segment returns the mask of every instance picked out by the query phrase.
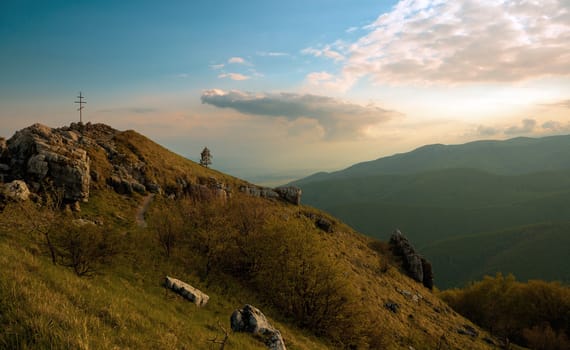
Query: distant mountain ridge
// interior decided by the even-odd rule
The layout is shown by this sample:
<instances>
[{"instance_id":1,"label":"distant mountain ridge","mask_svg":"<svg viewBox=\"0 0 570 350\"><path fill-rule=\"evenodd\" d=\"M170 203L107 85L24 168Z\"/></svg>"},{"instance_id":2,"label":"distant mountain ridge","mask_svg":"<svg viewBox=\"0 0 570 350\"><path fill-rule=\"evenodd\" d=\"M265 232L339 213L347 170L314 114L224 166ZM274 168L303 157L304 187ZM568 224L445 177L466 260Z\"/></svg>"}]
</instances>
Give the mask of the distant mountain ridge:
<instances>
[{"instance_id":1,"label":"distant mountain ridge","mask_svg":"<svg viewBox=\"0 0 570 350\"><path fill-rule=\"evenodd\" d=\"M570 135L559 135L537 138L519 137L502 141L493 141L489 140L469 142L464 144L452 145L435 144L423 146L411 151L356 164L345 169L329 173L325 172L317 173L291 183L300 184L328 179L333 179L393 174L410 174L429 171L456 168L472 168L499 175L514 175L544 171L550 171L570 169Z\"/></svg>"},{"instance_id":2,"label":"distant mountain ridge","mask_svg":"<svg viewBox=\"0 0 570 350\"><path fill-rule=\"evenodd\" d=\"M291 183L302 188L305 203L327 211L363 233L384 240L396 228L402 229L433 263L439 288L458 286L485 273L516 273L523 279L545 278L570 282L570 266L551 263L567 260L570 243L567 223L570 217L570 135L537 138L516 138L504 141L479 141L458 145L427 145L412 151L357 164L340 171L329 173L318 173ZM487 254L492 247L493 255L481 254L482 249Z\"/></svg>"}]
</instances>

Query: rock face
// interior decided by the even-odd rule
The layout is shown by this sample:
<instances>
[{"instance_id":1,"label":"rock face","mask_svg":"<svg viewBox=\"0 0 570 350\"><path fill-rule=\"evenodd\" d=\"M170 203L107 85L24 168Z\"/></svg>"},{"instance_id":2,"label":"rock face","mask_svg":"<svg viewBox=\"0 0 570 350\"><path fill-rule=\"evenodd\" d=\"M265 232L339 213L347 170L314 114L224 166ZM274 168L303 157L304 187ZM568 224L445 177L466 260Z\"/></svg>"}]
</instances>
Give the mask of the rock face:
<instances>
[{"instance_id":1,"label":"rock face","mask_svg":"<svg viewBox=\"0 0 570 350\"><path fill-rule=\"evenodd\" d=\"M397 229L392 235L390 239L390 244L394 253L403 258L403 266L410 276L417 281L422 283L426 288L433 289L433 275L431 263L421 256L416 251L407 238Z\"/></svg>"},{"instance_id":2,"label":"rock face","mask_svg":"<svg viewBox=\"0 0 570 350\"><path fill-rule=\"evenodd\" d=\"M55 188L63 188L63 198L68 201L87 201L89 197L90 171L90 163L86 151L79 146L80 135L72 130L53 129L40 124L36 124L16 132L14 136L8 140L4 158L8 160L10 169L9 176L15 179L24 179L34 191L38 190L45 180L50 180Z\"/></svg>"},{"instance_id":3,"label":"rock face","mask_svg":"<svg viewBox=\"0 0 570 350\"><path fill-rule=\"evenodd\" d=\"M286 350L285 344L279 330L275 329L268 321L263 313L258 309L251 305L247 304L241 309L236 309L230 317L231 327L234 332L246 332L251 333L263 339L263 340L270 350Z\"/></svg>"},{"instance_id":4,"label":"rock face","mask_svg":"<svg viewBox=\"0 0 570 350\"><path fill-rule=\"evenodd\" d=\"M15 180L5 185L5 194L8 198L19 201L24 201L28 200L31 193L30 192L25 182L20 180Z\"/></svg>"},{"instance_id":5,"label":"rock face","mask_svg":"<svg viewBox=\"0 0 570 350\"><path fill-rule=\"evenodd\" d=\"M301 199L302 191L300 188L293 186L289 186L285 187L279 187L274 190L279 194L279 196L288 202L296 205L300 205L301 203Z\"/></svg>"},{"instance_id":6,"label":"rock face","mask_svg":"<svg viewBox=\"0 0 570 350\"><path fill-rule=\"evenodd\" d=\"M300 205L301 201L301 196L302 192L301 189L293 186L285 187L279 187L275 189L268 188L251 185L252 186L241 186L239 190L253 197L258 197L272 199L281 199L285 201L296 205Z\"/></svg>"},{"instance_id":7,"label":"rock face","mask_svg":"<svg viewBox=\"0 0 570 350\"><path fill-rule=\"evenodd\" d=\"M165 281L165 286L170 289L179 294L188 300L200 307L202 307L206 305L209 299L209 296L199 290L184 282L177 279L166 276Z\"/></svg>"}]
</instances>

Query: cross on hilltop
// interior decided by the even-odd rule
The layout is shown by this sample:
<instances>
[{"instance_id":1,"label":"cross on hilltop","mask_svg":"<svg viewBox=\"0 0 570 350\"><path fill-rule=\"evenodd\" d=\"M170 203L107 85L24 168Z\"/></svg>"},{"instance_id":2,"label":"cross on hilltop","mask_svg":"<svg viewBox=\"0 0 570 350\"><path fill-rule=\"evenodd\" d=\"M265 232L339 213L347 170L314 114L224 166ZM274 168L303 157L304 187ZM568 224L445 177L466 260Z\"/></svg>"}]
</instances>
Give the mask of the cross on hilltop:
<instances>
[{"instance_id":1,"label":"cross on hilltop","mask_svg":"<svg viewBox=\"0 0 570 350\"><path fill-rule=\"evenodd\" d=\"M80 118L80 123L82 123L82 111L84 108L84 106L82 105L86 104L86 102L82 100L86 97L84 96L83 96L81 91L80 90L79 96L76 97L80 100L74 102L79 104L78 112L79 110Z\"/></svg>"}]
</instances>

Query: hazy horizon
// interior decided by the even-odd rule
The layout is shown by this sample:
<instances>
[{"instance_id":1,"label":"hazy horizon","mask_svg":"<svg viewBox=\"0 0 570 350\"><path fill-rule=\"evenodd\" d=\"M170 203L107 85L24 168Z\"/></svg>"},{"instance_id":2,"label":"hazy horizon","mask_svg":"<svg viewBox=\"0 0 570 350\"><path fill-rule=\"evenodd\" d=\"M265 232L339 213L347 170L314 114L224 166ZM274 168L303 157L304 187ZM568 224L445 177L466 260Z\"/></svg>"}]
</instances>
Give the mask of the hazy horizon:
<instances>
[{"instance_id":1,"label":"hazy horizon","mask_svg":"<svg viewBox=\"0 0 570 350\"><path fill-rule=\"evenodd\" d=\"M201 4L177 1L165 7L150 1L80 3L28 1L0 4L0 39L3 45L0 57L0 135L8 138L17 130L38 122L57 128L78 120L75 99L80 90L86 97L85 122L104 123L121 130L133 129L184 156L196 160L203 146L208 146L214 155L214 168L260 183L292 179L320 171L340 170L353 164L411 150L429 143L457 144L482 139L506 139L519 136L535 137L570 133L570 9L567 1L519 2L459 0L454 2L409 0L391 1L340 0L333 6L324 0L276 4L254 0L238 3L225 1Z\"/></svg>"}]
</instances>

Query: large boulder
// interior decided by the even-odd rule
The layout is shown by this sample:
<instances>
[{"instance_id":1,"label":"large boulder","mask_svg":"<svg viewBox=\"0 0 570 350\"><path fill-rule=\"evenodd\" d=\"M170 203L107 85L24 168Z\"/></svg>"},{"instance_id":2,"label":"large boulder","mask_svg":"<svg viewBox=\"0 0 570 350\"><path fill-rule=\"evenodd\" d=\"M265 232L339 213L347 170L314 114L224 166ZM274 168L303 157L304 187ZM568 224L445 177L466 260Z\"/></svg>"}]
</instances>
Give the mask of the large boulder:
<instances>
[{"instance_id":1,"label":"large boulder","mask_svg":"<svg viewBox=\"0 0 570 350\"><path fill-rule=\"evenodd\" d=\"M199 290L188 284L180 280L166 276L165 281L165 286L200 307L202 307L206 305L209 299L209 296Z\"/></svg>"},{"instance_id":2,"label":"large boulder","mask_svg":"<svg viewBox=\"0 0 570 350\"><path fill-rule=\"evenodd\" d=\"M11 182L6 184L5 183L5 188L4 192L7 197L14 200L19 201L24 201L28 200L31 194L25 182L20 180L15 180Z\"/></svg>"},{"instance_id":3,"label":"large boulder","mask_svg":"<svg viewBox=\"0 0 570 350\"><path fill-rule=\"evenodd\" d=\"M431 263L419 254L417 253L415 249L406 237L397 229L391 236L390 241L391 248L395 255L402 257L403 261L403 267L412 278L421 283L426 287L430 289L433 289L433 275Z\"/></svg>"},{"instance_id":4,"label":"large boulder","mask_svg":"<svg viewBox=\"0 0 570 350\"><path fill-rule=\"evenodd\" d=\"M268 321L264 314L257 308L246 303L243 308L235 310L232 314L230 318L231 327L234 332L247 332L261 338L270 350L286 350L286 346L279 330L275 329Z\"/></svg>"},{"instance_id":5,"label":"large boulder","mask_svg":"<svg viewBox=\"0 0 570 350\"><path fill-rule=\"evenodd\" d=\"M40 124L35 124L17 132L7 142L7 158L9 158L12 177L25 180L37 190L41 184L48 180L52 183L54 187L63 189L63 199L74 202L79 201L87 202L89 195L90 173L90 162L86 151L80 147L77 141L78 137L76 134L59 129L53 129Z\"/></svg>"}]
</instances>

